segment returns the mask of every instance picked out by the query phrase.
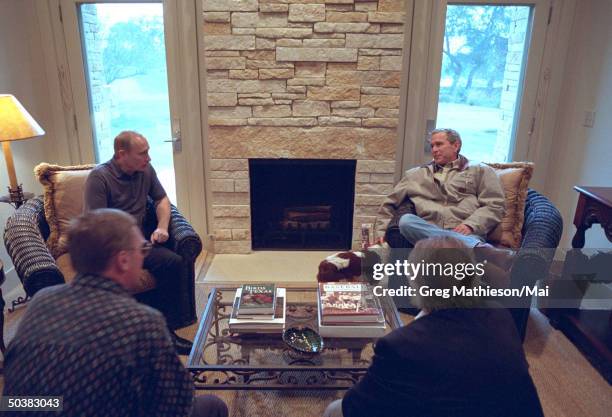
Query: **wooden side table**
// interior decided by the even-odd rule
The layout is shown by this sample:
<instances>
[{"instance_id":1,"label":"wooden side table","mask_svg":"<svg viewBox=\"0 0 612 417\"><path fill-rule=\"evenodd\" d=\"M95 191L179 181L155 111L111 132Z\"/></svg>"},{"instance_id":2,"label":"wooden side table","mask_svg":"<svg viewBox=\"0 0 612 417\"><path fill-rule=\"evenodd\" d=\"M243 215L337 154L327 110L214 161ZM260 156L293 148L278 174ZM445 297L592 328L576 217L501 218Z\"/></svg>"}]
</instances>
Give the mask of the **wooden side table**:
<instances>
[{"instance_id":1,"label":"wooden side table","mask_svg":"<svg viewBox=\"0 0 612 417\"><path fill-rule=\"evenodd\" d=\"M570 308L566 309L554 309L545 313L551 319L551 323L568 337L610 384L612 384L612 311L606 310L581 310L577 308ZM612 242L612 187L597 187L575 186L575 190L580 193L574 217L574 224L577 229L572 241L572 246L575 250L584 248L585 242L585 233L594 223L600 223L608 240ZM584 293L589 285L588 281L577 282L577 287Z\"/></svg>"},{"instance_id":2,"label":"wooden side table","mask_svg":"<svg viewBox=\"0 0 612 417\"><path fill-rule=\"evenodd\" d=\"M574 218L574 224L577 229L572 241L572 248L583 248L585 243L585 231L595 223L600 223L608 240L612 243L612 187L597 187L575 186L574 189L580 193L578 202Z\"/></svg>"}]
</instances>

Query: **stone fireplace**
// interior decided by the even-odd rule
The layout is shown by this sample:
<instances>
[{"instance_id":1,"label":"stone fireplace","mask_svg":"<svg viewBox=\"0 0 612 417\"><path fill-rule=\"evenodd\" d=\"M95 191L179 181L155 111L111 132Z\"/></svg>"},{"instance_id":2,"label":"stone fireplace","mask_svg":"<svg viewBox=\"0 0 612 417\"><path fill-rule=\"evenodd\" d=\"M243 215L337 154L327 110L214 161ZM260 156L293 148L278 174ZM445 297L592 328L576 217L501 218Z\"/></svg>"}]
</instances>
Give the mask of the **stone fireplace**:
<instances>
[{"instance_id":1,"label":"stone fireplace","mask_svg":"<svg viewBox=\"0 0 612 417\"><path fill-rule=\"evenodd\" d=\"M361 223L372 223L384 196L392 190L399 109L405 0L203 0L205 60L207 75L208 134L210 156L214 238L216 253L247 253L252 250L250 159L279 159L349 160L355 163L353 217L349 220L353 229L353 247L359 244Z\"/></svg>"}]
</instances>

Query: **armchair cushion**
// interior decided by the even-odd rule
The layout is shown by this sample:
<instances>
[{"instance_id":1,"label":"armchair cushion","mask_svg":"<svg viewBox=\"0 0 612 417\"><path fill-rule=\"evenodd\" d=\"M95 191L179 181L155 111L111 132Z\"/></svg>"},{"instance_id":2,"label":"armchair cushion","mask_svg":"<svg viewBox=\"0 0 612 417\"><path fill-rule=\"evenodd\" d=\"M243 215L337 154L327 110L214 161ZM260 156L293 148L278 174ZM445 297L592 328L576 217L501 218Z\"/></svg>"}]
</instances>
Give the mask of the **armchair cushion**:
<instances>
[{"instance_id":1,"label":"armchair cushion","mask_svg":"<svg viewBox=\"0 0 612 417\"><path fill-rule=\"evenodd\" d=\"M525 206L527 195L529 181L531 178L533 170L533 163L525 162L513 162L511 163L488 163L488 165L494 168L501 182L504 191L505 197L506 212L501 222L487 235L487 240L492 243L499 243L505 246L516 248L521 246Z\"/></svg>"},{"instance_id":2,"label":"armchair cushion","mask_svg":"<svg viewBox=\"0 0 612 417\"><path fill-rule=\"evenodd\" d=\"M67 252L67 230L71 220L82 213L83 207L83 190L86 179L94 165L68 166L61 166L42 163L35 167L34 173L44 187L44 212L50 230L50 234L46 242L53 257L57 258Z\"/></svg>"}]
</instances>

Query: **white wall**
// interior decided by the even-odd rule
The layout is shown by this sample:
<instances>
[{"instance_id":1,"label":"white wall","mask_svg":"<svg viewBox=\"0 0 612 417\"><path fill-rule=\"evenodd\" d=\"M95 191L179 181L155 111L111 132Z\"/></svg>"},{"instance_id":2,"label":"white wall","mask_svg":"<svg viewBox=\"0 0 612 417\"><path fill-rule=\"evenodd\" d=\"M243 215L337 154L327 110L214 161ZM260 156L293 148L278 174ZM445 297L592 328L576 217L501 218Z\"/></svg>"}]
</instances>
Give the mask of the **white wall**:
<instances>
[{"instance_id":1,"label":"white wall","mask_svg":"<svg viewBox=\"0 0 612 417\"><path fill-rule=\"evenodd\" d=\"M58 160L54 125L50 105L42 46L37 18L33 0L0 0L0 93L13 94L47 133L42 137L11 143L18 180L26 191L39 194L43 191L39 182L34 178L33 171L34 166L43 161L52 162ZM4 270L7 275L7 281L2 287L6 301L10 301L13 289L21 287L2 242L0 246L0 258L4 264ZM4 157L0 157L0 195L7 194L8 179ZM15 210L7 204L0 204L0 233L3 233L7 217Z\"/></svg>"},{"instance_id":2,"label":"white wall","mask_svg":"<svg viewBox=\"0 0 612 417\"><path fill-rule=\"evenodd\" d=\"M573 224L573 217L578 197L578 193L571 188L575 185L600 186L612 187L612 24L612 2L608 0L581 0L577 4L572 28L559 109L554 134L553 146L545 190L562 214L564 221L564 233L560 247L571 247L571 240L576 230ZM599 224L587 231L586 247L599 248L612 246L604 236ZM597 111L594 127L590 128L583 126L586 111Z\"/></svg>"}]
</instances>

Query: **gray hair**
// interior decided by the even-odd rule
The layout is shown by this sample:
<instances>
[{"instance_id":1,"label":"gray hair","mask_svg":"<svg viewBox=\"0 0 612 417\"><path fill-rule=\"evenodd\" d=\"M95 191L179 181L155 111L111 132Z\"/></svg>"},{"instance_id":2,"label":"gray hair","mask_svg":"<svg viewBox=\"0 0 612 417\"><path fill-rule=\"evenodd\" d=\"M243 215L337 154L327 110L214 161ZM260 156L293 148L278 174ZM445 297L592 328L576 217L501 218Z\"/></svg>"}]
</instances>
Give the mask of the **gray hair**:
<instances>
[{"instance_id":1,"label":"gray hair","mask_svg":"<svg viewBox=\"0 0 612 417\"><path fill-rule=\"evenodd\" d=\"M453 295L453 287L475 288L481 284L480 278L474 273L464 273L464 278L460 280L443 274L441 269L432 268L434 273L416 275L414 280L410 281L411 286L417 290L415 301L417 307L430 311L451 308L468 308L480 305L480 298L471 296L459 296ZM427 265L452 265L454 271L458 265L475 264L474 258L470 252L470 248L457 238L449 237L434 237L418 241L408 257L408 262L415 264L420 263ZM450 291L450 297L446 298L442 296L432 295L425 297L420 295L418 289L425 285L432 289L441 289Z\"/></svg>"},{"instance_id":2,"label":"gray hair","mask_svg":"<svg viewBox=\"0 0 612 417\"><path fill-rule=\"evenodd\" d=\"M432 130L429 134L429 140L431 140L431 137L436 134L440 133L444 133L446 135L446 139L452 144L453 143L458 142L459 144L458 152L460 152L462 144L462 140L460 135L456 130L448 128L439 128Z\"/></svg>"}]
</instances>

